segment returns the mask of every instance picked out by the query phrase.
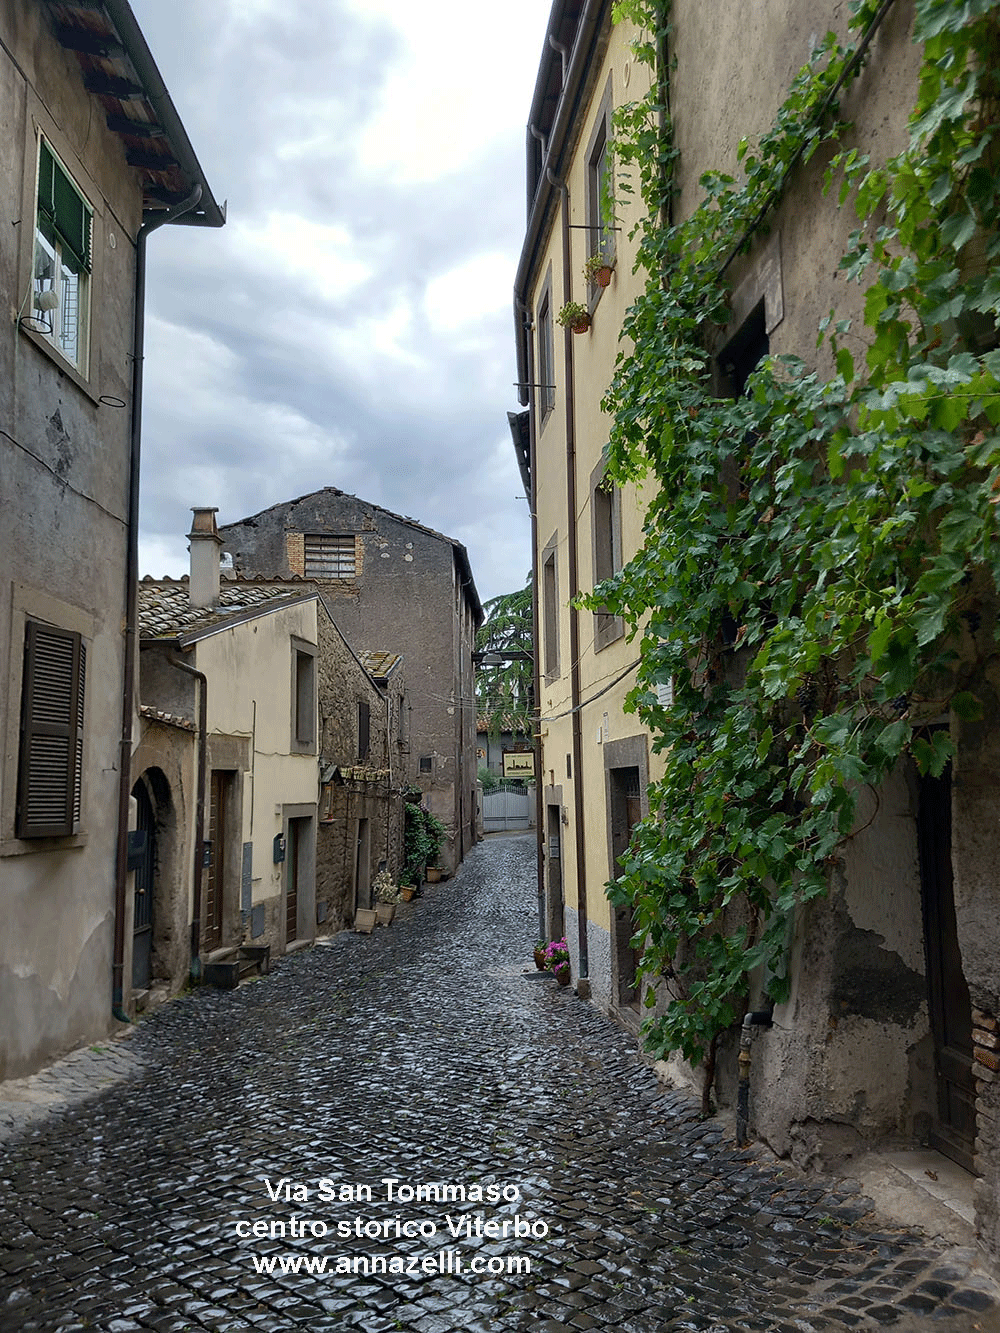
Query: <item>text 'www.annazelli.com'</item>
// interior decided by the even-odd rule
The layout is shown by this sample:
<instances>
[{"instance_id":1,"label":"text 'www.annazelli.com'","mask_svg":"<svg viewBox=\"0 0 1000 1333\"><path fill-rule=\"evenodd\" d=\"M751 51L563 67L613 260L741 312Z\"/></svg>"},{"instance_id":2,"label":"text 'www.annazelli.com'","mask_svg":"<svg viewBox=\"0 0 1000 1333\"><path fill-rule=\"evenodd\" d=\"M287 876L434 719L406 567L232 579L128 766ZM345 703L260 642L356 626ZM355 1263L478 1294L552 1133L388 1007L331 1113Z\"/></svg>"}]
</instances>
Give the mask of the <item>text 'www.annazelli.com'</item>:
<instances>
[{"instance_id":1,"label":"text 'www.annazelli.com'","mask_svg":"<svg viewBox=\"0 0 1000 1333\"><path fill-rule=\"evenodd\" d=\"M251 1255L254 1269L258 1275L286 1276L290 1275L321 1276L355 1275L418 1276L462 1275L489 1276L527 1275L531 1273L531 1259L523 1255L474 1255L465 1257L456 1249L447 1249L434 1254L316 1255Z\"/></svg>"}]
</instances>

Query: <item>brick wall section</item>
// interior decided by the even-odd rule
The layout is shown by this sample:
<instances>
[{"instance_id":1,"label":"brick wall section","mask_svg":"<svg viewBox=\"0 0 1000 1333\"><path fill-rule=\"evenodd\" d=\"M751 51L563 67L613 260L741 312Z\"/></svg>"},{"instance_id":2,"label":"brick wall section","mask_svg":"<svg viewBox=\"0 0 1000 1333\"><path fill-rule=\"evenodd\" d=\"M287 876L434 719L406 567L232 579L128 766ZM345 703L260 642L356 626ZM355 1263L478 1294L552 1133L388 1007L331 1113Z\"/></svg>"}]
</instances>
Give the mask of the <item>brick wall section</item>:
<instances>
[{"instance_id":1,"label":"brick wall section","mask_svg":"<svg viewBox=\"0 0 1000 1333\"><path fill-rule=\"evenodd\" d=\"M982 1010L973 1009L974 1073L975 1077L977 1134L975 1149L975 1166L980 1178L975 1183L977 1226L979 1237L991 1253L1000 1252L1000 1131L1000 1026L996 1017Z\"/></svg>"},{"instance_id":2,"label":"brick wall section","mask_svg":"<svg viewBox=\"0 0 1000 1333\"><path fill-rule=\"evenodd\" d=\"M305 569L304 544L304 533L290 532L286 534L286 556L289 568L292 573L304 577Z\"/></svg>"}]
</instances>

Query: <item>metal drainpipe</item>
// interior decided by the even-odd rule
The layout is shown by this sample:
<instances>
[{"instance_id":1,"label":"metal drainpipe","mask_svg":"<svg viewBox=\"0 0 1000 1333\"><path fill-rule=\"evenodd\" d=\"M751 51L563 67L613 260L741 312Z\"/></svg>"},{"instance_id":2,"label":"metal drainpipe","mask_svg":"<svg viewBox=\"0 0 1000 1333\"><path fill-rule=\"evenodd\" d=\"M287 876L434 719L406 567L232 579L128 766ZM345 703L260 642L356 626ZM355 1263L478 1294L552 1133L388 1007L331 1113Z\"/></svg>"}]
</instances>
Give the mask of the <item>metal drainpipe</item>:
<instances>
[{"instance_id":1,"label":"metal drainpipe","mask_svg":"<svg viewBox=\"0 0 1000 1333\"><path fill-rule=\"evenodd\" d=\"M532 568L533 697L532 718L533 746L536 778L535 791L537 857L537 895L539 926L537 939L549 940L545 880L545 852L547 837L543 788L541 732L539 718L541 714L541 669L540 598L537 561L538 526L537 519L536 413L535 406L537 389L531 391L529 411L529 466L530 489L528 496L531 530ZM533 341L531 337L532 314L525 302L516 296L516 304L524 326L527 355L527 383L533 386L535 378Z\"/></svg>"},{"instance_id":2,"label":"metal drainpipe","mask_svg":"<svg viewBox=\"0 0 1000 1333\"><path fill-rule=\"evenodd\" d=\"M196 207L202 196L202 185L197 185L187 198L164 214L141 225L136 238L132 356L132 392L126 564L122 724L119 760L120 767L115 886L115 920L112 977L112 1015L120 1021L130 1022L124 1008L125 909L128 875L129 806L131 790L132 726L135 697L137 618L139 490L144 342L145 264L146 242L150 233Z\"/></svg>"},{"instance_id":3,"label":"metal drainpipe","mask_svg":"<svg viewBox=\"0 0 1000 1333\"><path fill-rule=\"evenodd\" d=\"M739 1047L738 1064L739 1073L737 1094L736 1135L737 1147L744 1147L748 1145L749 1105L752 1042L755 1030L760 1027L772 1027L772 1017L770 1011L755 1011L746 1013L742 1024Z\"/></svg>"},{"instance_id":4,"label":"metal drainpipe","mask_svg":"<svg viewBox=\"0 0 1000 1333\"><path fill-rule=\"evenodd\" d=\"M564 345L566 440L568 548L570 607L570 645L573 775L575 814L576 871L578 904L579 981L589 978L584 820L579 626L579 613L573 604L579 592L574 382L573 333L567 326L564 330ZM549 181L562 195L561 227L562 237L563 301L572 301L572 272L569 188L547 168L546 174Z\"/></svg>"},{"instance_id":5,"label":"metal drainpipe","mask_svg":"<svg viewBox=\"0 0 1000 1333\"><path fill-rule=\"evenodd\" d=\"M206 796L207 776L207 705L208 683L206 675L174 655L170 653L168 660L175 668L196 678L199 683L198 759L192 918L190 978L195 984L201 980L200 940Z\"/></svg>"}]
</instances>

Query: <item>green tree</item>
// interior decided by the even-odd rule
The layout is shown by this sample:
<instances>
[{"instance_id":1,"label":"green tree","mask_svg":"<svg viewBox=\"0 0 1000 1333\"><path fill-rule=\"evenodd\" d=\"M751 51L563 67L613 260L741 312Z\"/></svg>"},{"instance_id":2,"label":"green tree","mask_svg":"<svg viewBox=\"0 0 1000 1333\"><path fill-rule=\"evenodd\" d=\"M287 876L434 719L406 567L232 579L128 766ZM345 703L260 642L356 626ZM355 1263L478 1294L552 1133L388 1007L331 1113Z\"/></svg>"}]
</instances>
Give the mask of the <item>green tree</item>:
<instances>
[{"instance_id":1,"label":"green tree","mask_svg":"<svg viewBox=\"0 0 1000 1333\"><path fill-rule=\"evenodd\" d=\"M530 575L526 587L491 599L484 604L486 619L476 635L476 654L498 653L503 660L496 664L480 662L477 667L476 684L477 710L480 718L485 717L491 736L506 730L530 735L532 728L533 692L533 602ZM526 657L506 657L512 653L523 653Z\"/></svg>"}]
</instances>

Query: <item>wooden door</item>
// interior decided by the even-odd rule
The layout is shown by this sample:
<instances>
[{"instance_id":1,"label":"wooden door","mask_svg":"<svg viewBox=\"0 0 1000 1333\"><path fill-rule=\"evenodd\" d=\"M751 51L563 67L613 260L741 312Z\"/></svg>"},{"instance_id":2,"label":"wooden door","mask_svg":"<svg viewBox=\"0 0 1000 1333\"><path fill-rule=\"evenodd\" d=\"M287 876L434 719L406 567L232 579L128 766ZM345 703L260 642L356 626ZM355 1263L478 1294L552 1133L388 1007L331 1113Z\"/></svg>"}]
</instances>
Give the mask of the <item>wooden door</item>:
<instances>
[{"instance_id":1,"label":"wooden door","mask_svg":"<svg viewBox=\"0 0 1000 1333\"><path fill-rule=\"evenodd\" d=\"M937 1106L931 1134L932 1146L972 1171L976 1127L971 1010L971 1003L958 944L951 862L951 767L939 778L921 778L918 815L918 834L920 855L929 1012L934 1043L937 1084Z\"/></svg>"},{"instance_id":2,"label":"wooden door","mask_svg":"<svg viewBox=\"0 0 1000 1333\"><path fill-rule=\"evenodd\" d=\"M620 872L620 860L630 844L633 829L642 817L642 806L639 771L635 765L611 770L611 846L614 876ZM635 930L634 914L630 905L615 908L615 929L619 1003L637 1005L639 1001L639 987L637 983L637 971L642 952L630 944Z\"/></svg>"},{"instance_id":3,"label":"wooden door","mask_svg":"<svg viewBox=\"0 0 1000 1333\"><path fill-rule=\"evenodd\" d=\"M226 773L213 770L211 774L210 787L209 821L207 834L209 858L206 876L203 941L205 953L221 947L223 932L223 891L225 868L226 824Z\"/></svg>"},{"instance_id":4,"label":"wooden door","mask_svg":"<svg viewBox=\"0 0 1000 1333\"><path fill-rule=\"evenodd\" d=\"M297 819L289 819L286 846L286 944L297 938L298 932L298 892L301 857L300 832L301 821Z\"/></svg>"},{"instance_id":5,"label":"wooden door","mask_svg":"<svg viewBox=\"0 0 1000 1333\"><path fill-rule=\"evenodd\" d=\"M155 811L144 783L138 782L133 790L137 803L137 831L145 834L142 858L134 873L134 906L132 984L136 990L145 990L150 986L152 977L152 961L153 905L156 851L155 836Z\"/></svg>"}]
</instances>

